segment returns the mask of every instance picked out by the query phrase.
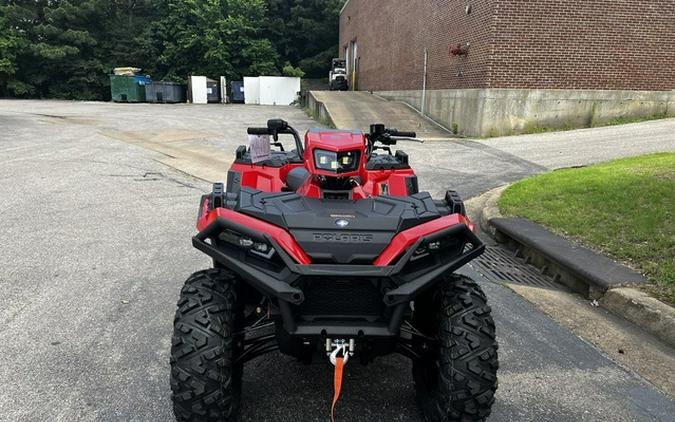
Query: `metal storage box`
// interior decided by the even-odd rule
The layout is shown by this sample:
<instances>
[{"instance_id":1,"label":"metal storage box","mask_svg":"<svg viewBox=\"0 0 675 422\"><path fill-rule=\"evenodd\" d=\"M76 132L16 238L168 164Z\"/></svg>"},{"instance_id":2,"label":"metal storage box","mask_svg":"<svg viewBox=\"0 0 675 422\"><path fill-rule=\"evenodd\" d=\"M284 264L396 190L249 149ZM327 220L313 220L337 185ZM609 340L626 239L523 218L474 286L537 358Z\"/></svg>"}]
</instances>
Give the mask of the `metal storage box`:
<instances>
[{"instance_id":1,"label":"metal storage box","mask_svg":"<svg viewBox=\"0 0 675 422\"><path fill-rule=\"evenodd\" d=\"M245 99L244 92L244 85L243 81L233 81L231 84L231 103L244 103Z\"/></svg>"},{"instance_id":2,"label":"metal storage box","mask_svg":"<svg viewBox=\"0 0 675 422\"><path fill-rule=\"evenodd\" d=\"M164 81L154 81L146 86L146 98L148 102L155 103L181 103L186 101L185 92L185 88L181 85L177 83Z\"/></svg>"},{"instance_id":3,"label":"metal storage box","mask_svg":"<svg viewBox=\"0 0 675 422\"><path fill-rule=\"evenodd\" d=\"M151 79L143 76L129 76L111 75L110 77L111 93L112 101L117 102L144 102L146 99L146 93L145 89L147 84L151 83Z\"/></svg>"},{"instance_id":4,"label":"metal storage box","mask_svg":"<svg viewBox=\"0 0 675 422\"><path fill-rule=\"evenodd\" d=\"M220 93L219 84L217 81L207 78L207 103L220 103Z\"/></svg>"}]
</instances>

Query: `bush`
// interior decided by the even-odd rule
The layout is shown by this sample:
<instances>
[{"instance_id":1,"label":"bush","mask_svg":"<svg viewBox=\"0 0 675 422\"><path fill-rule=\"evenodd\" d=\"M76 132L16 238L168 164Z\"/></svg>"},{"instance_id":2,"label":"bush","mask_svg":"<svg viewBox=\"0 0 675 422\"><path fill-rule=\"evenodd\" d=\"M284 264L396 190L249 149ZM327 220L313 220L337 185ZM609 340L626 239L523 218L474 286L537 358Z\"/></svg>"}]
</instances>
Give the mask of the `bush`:
<instances>
[{"instance_id":1,"label":"bush","mask_svg":"<svg viewBox=\"0 0 675 422\"><path fill-rule=\"evenodd\" d=\"M282 70L283 75L286 76L293 77L297 77L301 78L305 76L305 73L301 68L292 66L289 62L286 62Z\"/></svg>"}]
</instances>

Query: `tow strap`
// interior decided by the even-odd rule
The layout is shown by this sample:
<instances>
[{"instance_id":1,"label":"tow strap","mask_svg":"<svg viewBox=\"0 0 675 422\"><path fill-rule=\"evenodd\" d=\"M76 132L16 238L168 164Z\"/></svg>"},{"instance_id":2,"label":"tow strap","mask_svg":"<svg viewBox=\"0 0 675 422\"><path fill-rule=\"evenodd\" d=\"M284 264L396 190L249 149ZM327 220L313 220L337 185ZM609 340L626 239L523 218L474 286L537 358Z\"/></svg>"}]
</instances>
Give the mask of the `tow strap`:
<instances>
[{"instance_id":1,"label":"tow strap","mask_svg":"<svg viewBox=\"0 0 675 422\"><path fill-rule=\"evenodd\" d=\"M334 395L331 410L331 421L335 422L334 414L334 410L337 402L339 398L341 390L344 363L344 359L345 358L341 357L336 358L334 381Z\"/></svg>"},{"instance_id":2,"label":"tow strap","mask_svg":"<svg viewBox=\"0 0 675 422\"><path fill-rule=\"evenodd\" d=\"M330 362L335 366L334 377L334 394L331 409L331 421L335 422L334 412L336 404L339 398L341 391L342 382L344 365L347 363L349 357L349 353L346 343L337 347L330 355Z\"/></svg>"}]
</instances>

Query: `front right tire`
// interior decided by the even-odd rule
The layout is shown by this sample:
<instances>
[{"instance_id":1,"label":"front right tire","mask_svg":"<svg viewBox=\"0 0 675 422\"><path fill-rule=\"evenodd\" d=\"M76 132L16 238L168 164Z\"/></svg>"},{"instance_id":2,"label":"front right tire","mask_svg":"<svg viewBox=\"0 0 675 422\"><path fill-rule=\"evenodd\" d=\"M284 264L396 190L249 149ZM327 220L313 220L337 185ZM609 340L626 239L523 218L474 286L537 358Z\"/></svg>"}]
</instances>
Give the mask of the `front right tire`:
<instances>
[{"instance_id":1,"label":"front right tire","mask_svg":"<svg viewBox=\"0 0 675 422\"><path fill-rule=\"evenodd\" d=\"M497 387L498 349L495 334L495 325L485 295L477 284L469 278L461 275L448 275L442 280L440 289L415 302L412 325L426 335L424 339L417 339L415 349L423 357L413 361L413 374L418 405L426 421L435 422L468 422L483 421L489 416Z\"/></svg>"},{"instance_id":2,"label":"front right tire","mask_svg":"<svg viewBox=\"0 0 675 422\"><path fill-rule=\"evenodd\" d=\"M236 279L234 274L225 269L216 268L194 273L187 279L181 293L174 321L170 363L171 367L171 385L175 418L181 422L230 422L238 420L240 403L243 364L236 362L238 351L238 344L233 334L237 331L238 315L235 289Z\"/></svg>"}]
</instances>

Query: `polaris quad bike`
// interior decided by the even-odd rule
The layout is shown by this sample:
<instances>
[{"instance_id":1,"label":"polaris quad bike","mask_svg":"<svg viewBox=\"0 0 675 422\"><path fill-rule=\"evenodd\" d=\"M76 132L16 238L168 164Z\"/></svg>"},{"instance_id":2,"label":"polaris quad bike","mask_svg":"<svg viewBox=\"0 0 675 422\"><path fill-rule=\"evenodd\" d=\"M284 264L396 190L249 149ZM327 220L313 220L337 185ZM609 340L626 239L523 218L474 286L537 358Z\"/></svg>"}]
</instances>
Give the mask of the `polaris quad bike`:
<instances>
[{"instance_id":1,"label":"polaris quad bike","mask_svg":"<svg viewBox=\"0 0 675 422\"><path fill-rule=\"evenodd\" d=\"M475 234L459 195L449 190L443 200L433 200L427 192L418 192L418 182L404 151L391 152L391 146L402 140L415 141L415 133L387 129L382 125L372 125L369 132L310 129L302 143L299 134L283 120L270 120L265 128L248 128L248 134L267 141L267 154L261 159L256 149L240 146L225 185L216 183L211 193L202 197L193 245L213 259L213 268L190 275L183 288L175 318L171 352L171 382L175 415L179 421L233 421L238 419L244 363L276 349L305 362L328 357L335 366L333 408L338 397L343 366L352 359L366 364L381 356L396 352L411 359L417 402L427 421L482 421L489 415L497 385L497 349L495 327L484 293L473 280L453 272L482 253L485 247ZM295 148L287 152L279 140L280 134L294 137Z\"/></svg>"}]
</instances>

